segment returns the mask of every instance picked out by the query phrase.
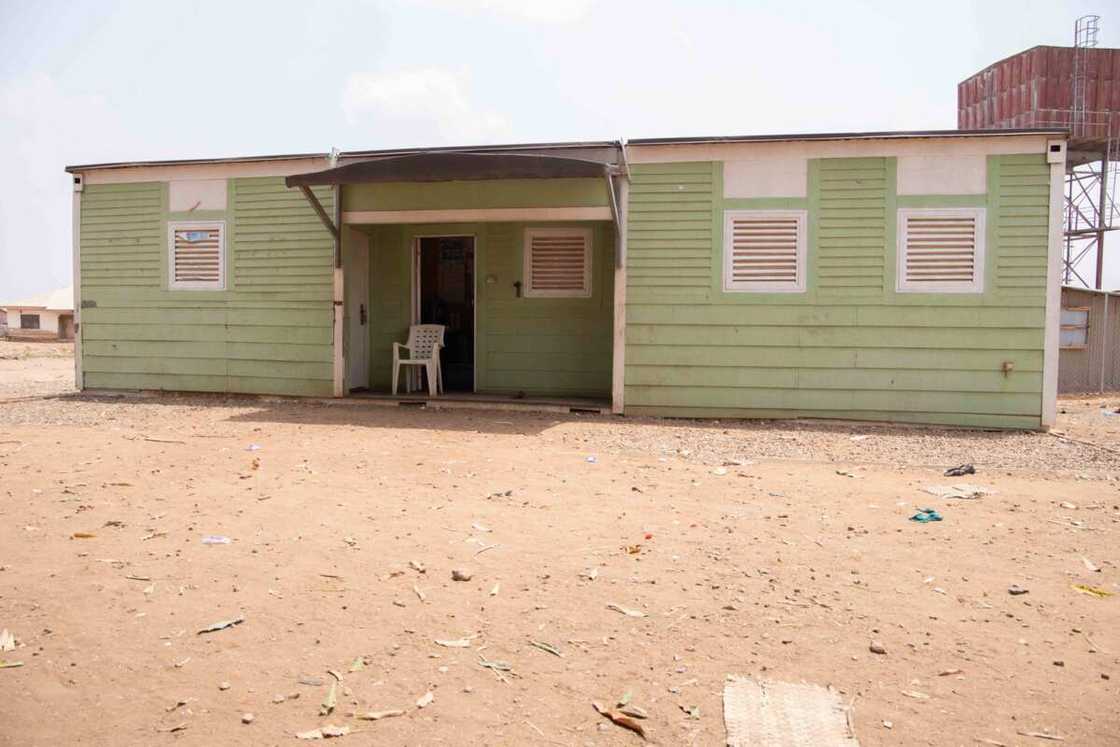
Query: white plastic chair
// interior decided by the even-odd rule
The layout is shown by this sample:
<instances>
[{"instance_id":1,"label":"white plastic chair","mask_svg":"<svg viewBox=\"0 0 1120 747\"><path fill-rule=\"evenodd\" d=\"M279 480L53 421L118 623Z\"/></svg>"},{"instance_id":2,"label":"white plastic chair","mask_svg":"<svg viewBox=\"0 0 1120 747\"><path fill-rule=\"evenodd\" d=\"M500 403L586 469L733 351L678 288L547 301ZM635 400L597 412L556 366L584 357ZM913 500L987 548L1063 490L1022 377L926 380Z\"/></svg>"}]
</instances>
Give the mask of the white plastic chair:
<instances>
[{"instance_id":1,"label":"white plastic chair","mask_svg":"<svg viewBox=\"0 0 1120 747\"><path fill-rule=\"evenodd\" d=\"M410 325L407 344L393 343L393 374L392 378L393 394L396 395L398 390L398 379L401 366L423 366L427 372L429 395L433 397L444 391L440 361L440 351L444 346L446 326L433 324ZM400 357L400 350L408 350L408 358ZM412 387L406 378L406 391L412 391Z\"/></svg>"}]
</instances>

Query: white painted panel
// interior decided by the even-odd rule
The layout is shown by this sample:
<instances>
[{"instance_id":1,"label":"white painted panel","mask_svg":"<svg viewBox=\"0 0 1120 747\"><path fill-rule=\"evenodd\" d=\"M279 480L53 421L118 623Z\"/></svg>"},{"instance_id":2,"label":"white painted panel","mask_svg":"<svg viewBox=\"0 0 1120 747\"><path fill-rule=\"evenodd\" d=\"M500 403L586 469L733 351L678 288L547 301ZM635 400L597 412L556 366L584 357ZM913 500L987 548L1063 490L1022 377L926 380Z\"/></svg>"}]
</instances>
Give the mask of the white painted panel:
<instances>
[{"instance_id":1,"label":"white painted panel","mask_svg":"<svg viewBox=\"0 0 1120 747\"><path fill-rule=\"evenodd\" d=\"M206 179L204 180L173 180L169 182L169 211L174 212L187 212L195 210L225 210L227 206L227 181L223 179Z\"/></svg>"},{"instance_id":2,"label":"white painted panel","mask_svg":"<svg viewBox=\"0 0 1120 747\"><path fill-rule=\"evenodd\" d=\"M987 190L987 156L980 154L955 154L951 155L900 155L897 160L898 168L897 185L899 195L958 194L985 194Z\"/></svg>"},{"instance_id":3,"label":"white painted panel","mask_svg":"<svg viewBox=\"0 0 1120 747\"><path fill-rule=\"evenodd\" d=\"M724 163L724 197L729 198L788 197L805 197L807 193L807 177L808 159L803 157L778 157L746 160L729 160Z\"/></svg>"}]
</instances>

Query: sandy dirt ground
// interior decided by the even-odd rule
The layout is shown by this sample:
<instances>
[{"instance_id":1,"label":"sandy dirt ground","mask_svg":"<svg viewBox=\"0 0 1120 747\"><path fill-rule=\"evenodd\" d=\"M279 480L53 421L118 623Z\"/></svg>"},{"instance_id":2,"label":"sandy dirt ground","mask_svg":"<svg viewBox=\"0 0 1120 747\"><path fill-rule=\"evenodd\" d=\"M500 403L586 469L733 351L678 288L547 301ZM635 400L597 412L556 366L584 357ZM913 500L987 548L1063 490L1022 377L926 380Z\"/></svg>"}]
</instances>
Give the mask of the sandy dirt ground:
<instances>
[{"instance_id":1,"label":"sandy dirt ground","mask_svg":"<svg viewBox=\"0 0 1120 747\"><path fill-rule=\"evenodd\" d=\"M860 744L1047 745L1046 734L1072 745L1120 745L1120 414L1120 398L1064 400L1058 435L790 422L707 422L419 409L216 397L26 398L26 380L56 382L53 358L0 362L0 624L17 639L0 670L0 745L301 745L294 735L329 724L352 729L338 744L635 745L641 739L599 717L590 704L624 698L645 710L651 743L722 745L722 686L730 673L832 686L851 707ZM924 487L962 483L984 487L988 494L973 500L934 497ZM976 475L947 479L942 470L964 460L976 464ZM938 510L945 520L924 525L908 519L924 506ZM320 716L335 676L340 676L333 713ZM404 714L371 722L354 716L389 709ZM236 618L244 622L210 634L201 629ZM230 544L204 544L210 534L230 538ZM452 569L466 569L469 581L452 581Z\"/></svg>"}]
</instances>

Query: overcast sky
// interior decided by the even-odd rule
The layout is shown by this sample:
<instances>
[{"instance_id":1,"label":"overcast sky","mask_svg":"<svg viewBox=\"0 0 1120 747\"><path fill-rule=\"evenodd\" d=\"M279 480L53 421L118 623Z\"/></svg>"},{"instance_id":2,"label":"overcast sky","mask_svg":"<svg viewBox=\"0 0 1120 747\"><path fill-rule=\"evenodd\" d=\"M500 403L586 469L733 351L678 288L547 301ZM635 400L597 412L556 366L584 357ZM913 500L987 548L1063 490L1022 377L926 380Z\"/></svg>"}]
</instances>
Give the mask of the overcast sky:
<instances>
[{"instance_id":1,"label":"overcast sky","mask_svg":"<svg viewBox=\"0 0 1120 747\"><path fill-rule=\"evenodd\" d=\"M703 2L555 0L388 0L352 3L275 0L264 2L68 2L0 0L0 302L68 285L71 281L70 186L63 165L98 162L417 146L661 136L955 128L957 82L1000 58L1039 44L1070 45L1076 16L1105 11L1110 3L1050 0L899 2ZM1119 11L1102 18L1101 46L1120 46ZM1115 237L1106 285L1120 288L1120 236Z\"/></svg>"}]
</instances>

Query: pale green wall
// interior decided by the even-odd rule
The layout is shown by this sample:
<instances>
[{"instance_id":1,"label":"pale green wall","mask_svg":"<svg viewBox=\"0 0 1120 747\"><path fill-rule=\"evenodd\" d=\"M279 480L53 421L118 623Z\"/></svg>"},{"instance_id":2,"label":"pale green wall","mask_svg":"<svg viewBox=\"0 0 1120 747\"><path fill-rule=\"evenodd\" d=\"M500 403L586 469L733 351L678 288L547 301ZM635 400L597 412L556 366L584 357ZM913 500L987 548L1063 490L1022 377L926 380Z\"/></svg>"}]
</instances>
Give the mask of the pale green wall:
<instances>
[{"instance_id":1,"label":"pale green wall","mask_svg":"<svg viewBox=\"0 0 1120 747\"><path fill-rule=\"evenodd\" d=\"M439 209L473 209L541 207L600 207L608 205L605 179L581 178L562 178L558 179L521 179L433 182L397 182L348 185L343 189L342 204L345 211Z\"/></svg>"},{"instance_id":2,"label":"pale green wall","mask_svg":"<svg viewBox=\"0 0 1120 747\"><path fill-rule=\"evenodd\" d=\"M611 369L613 277L613 232L607 223L594 223L592 296L584 299L517 298L513 283L522 279L522 245L525 226L557 225L546 223L485 223L442 225L392 225L372 228L370 299L371 385L377 389L388 389L391 379L392 343L406 341L410 317L410 248L413 236L444 234L476 236L476 376L479 392L523 392L533 395L576 395L609 396ZM487 276L493 276L495 283L487 284Z\"/></svg>"},{"instance_id":3,"label":"pale green wall","mask_svg":"<svg viewBox=\"0 0 1120 747\"><path fill-rule=\"evenodd\" d=\"M328 396L332 388L332 305L333 241L299 191L285 189L282 177L229 180L226 210L169 213L167 183L86 185L81 197L81 316L82 364L86 388L151 389L266 393ZM167 221L225 219L227 235L226 291L167 290ZM329 188L316 192L329 211L333 202Z\"/></svg>"},{"instance_id":4,"label":"pale green wall","mask_svg":"<svg viewBox=\"0 0 1120 747\"><path fill-rule=\"evenodd\" d=\"M625 394L626 413L688 416L825 417L1009 427L1040 426L1050 170L1043 155L989 156L987 196L897 196L895 158L816 159L809 162L807 198L723 200L722 163L705 162L634 165L630 203ZM895 293L896 210L900 206L954 206L963 204L987 207L986 285L984 294ZM723 210L749 207L808 209L807 293L724 293L721 283ZM1015 364L1010 376L1000 371L1004 360Z\"/></svg>"}]
</instances>

